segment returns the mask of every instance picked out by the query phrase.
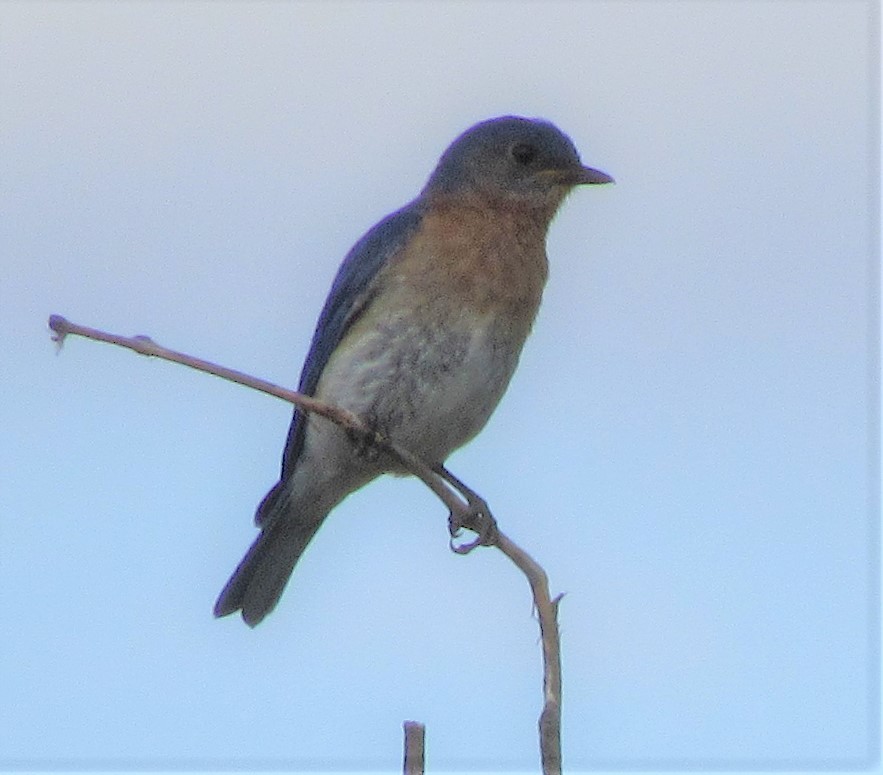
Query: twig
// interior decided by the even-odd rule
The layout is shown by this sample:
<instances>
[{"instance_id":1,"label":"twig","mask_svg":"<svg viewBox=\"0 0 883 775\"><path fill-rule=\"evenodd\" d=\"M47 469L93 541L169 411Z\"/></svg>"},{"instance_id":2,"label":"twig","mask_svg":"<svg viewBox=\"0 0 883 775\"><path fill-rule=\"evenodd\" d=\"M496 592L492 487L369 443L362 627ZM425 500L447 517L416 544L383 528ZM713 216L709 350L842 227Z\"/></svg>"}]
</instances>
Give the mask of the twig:
<instances>
[{"instance_id":1,"label":"twig","mask_svg":"<svg viewBox=\"0 0 883 775\"><path fill-rule=\"evenodd\" d=\"M403 725L404 733L404 748L403 775L423 775L425 768L425 725L415 721L405 721Z\"/></svg>"},{"instance_id":2,"label":"twig","mask_svg":"<svg viewBox=\"0 0 883 775\"><path fill-rule=\"evenodd\" d=\"M140 354L175 362L269 394L298 406L304 411L319 415L354 433L362 435L394 457L411 473L428 486L461 522L468 525L470 517L474 517L469 504L450 488L443 477L411 452L373 430L355 414L344 409L238 371L221 366L159 345L147 336L126 337L73 323L58 315L50 315L49 327L54 333L53 339L60 347L67 335L75 335L128 348ZM524 573L530 585L541 631L544 671L543 681L544 705L538 722L543 775L561 775L561 751L560 728L562 683L561 678L560 643L557 622L557 609L560 597L550 598L547 574L537 562L496 527L490 545L495 545ZM406 757L405 762L405 775L422 773L422 732L419 770L408 770L408 754L409 726L417 722L405 722ZM441 467L449 481L462 486L461 493L472 498L476 494Z\"/></svg>"},{"instance_id":3,"label":"twig","mask_svg":"<svg viewBox=\"0 0 883 775\"><path fill-rule=\"evenodd\" d=\"M538 721L542 770L545 775L560 775L562 766L560 729L561 725L561 706L562 684L560 649L560 640L557 622L557 611L561 596L551 600L547 574L535 560L504 534L498 531L496 545L525 575L531 588L540 628L544 670L543 678L544 706Z\"/></svg>"},{"instance_id":4,"label":"twig","mask_svg":"<svg viewBox=\"0 0 883 775\"><path fill-rule=\"evenodd\" d=\"M325 418L351 432L367 437L371 443L393 455L414 475L430 488L454 514L464 513L466 508L461 500L444 484L443 480L416 456L388 439L377 433L352 412L244 373L161 346L147 336L139 335L128 337L73 323L60 315L50 315L48 326L54 333L53 340L61 347L67 335L75 335L120 346L144 355L174 362L245 386L276 397L293 404L305 411Z\"/></svg>"}]
</instances>

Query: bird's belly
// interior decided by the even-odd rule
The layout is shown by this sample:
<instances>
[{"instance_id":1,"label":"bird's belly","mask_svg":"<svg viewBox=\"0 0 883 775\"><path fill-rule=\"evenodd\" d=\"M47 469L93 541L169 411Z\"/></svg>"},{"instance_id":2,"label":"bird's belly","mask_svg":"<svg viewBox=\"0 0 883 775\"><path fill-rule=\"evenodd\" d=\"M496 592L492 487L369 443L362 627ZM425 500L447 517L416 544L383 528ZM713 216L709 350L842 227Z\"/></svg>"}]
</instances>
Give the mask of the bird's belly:
<instances>
[{"instance_id":1,"label":"bird's belly","mask_svg":"<svg viewBox=\"0 0 883 775\"><path fill-rule=\"evenodd\" d=\"M453 450L470 440L483 427L505 391L518 360L524 339L498 319L461 317L453 324L431 327L403 319L393 319L340 345L322 376L315 395L352 410L380 431L430 463L442 462Z\"/></svg>"}]
</instances>

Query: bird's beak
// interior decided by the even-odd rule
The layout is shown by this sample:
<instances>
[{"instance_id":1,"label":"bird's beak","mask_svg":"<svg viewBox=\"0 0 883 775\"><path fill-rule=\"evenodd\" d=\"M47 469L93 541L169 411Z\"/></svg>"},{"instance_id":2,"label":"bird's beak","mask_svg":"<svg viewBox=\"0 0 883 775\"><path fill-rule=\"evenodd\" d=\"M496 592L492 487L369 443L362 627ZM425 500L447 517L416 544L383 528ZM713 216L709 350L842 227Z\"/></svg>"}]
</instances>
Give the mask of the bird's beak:
<instances>
[{"instance_id":1,"label":"bird's beak","mask_svg":"<svg viewBox=\"0 0 883 775\"><path fill-rule=\"evenodd\" d=\"M575 175L573 181L574 185L589 184L601 184L614 183L615 181L613 177L604 172L587 166L583 166L579 170L575 171Z\"/></svg>"},{"instance_id":2,"label":"bird's beak","mask_svg":"<svg viewBox=\"0 0 883 775\"><path fill-rule=\"evenodd\" d=\"M544 171L556 184L567 186L573 186L589 184L605 184L615 182L613 177L599 170L585 166L575 166L571 167Z\"/></svg>"}]
</instances>

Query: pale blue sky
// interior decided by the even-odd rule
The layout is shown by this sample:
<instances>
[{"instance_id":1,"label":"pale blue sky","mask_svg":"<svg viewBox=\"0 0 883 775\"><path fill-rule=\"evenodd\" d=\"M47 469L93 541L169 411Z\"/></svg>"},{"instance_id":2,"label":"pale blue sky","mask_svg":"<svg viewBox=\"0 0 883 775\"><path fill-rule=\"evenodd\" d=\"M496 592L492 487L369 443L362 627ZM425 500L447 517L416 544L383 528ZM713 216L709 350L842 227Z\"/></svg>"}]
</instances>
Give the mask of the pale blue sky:
<instances>
[{"instance_id":1,"label":"pale blue sky","mask_svg":"<svg viewBox=\"0 0 883 775\"><path fill-rule=\"evenodd\" d=\"M416 195L449 140L475 121L508 112L551 119L573 138L585 162L615 175L618 185L574 192L549 235L551 277L536 328L509 392L484 434L450 460L451 469L487 497L505 530L543 563L562 602L565 761L568 769L849 768L877 755L879 639L876 392L878 47L872 2L618 2L356 3L3 3L0 7L0 346L4 363L0 409L0 768L400 768L402 720L426 722L430 771L478 768L534 769L541 692L537 635L525 582L491 549L460 558L447 551L445 511L417 482L391 479L373 484L337 508L305 555L277 611L253 632L236 618L212 619L214 598L254 536L253 510L276 476L291 409L272 398L104 345L73 339L56 358L44 324L50 312L115 332L148 334L164 344L293 386L331 279L348 247L375 221Z\"/></svg>"}]
</instances>

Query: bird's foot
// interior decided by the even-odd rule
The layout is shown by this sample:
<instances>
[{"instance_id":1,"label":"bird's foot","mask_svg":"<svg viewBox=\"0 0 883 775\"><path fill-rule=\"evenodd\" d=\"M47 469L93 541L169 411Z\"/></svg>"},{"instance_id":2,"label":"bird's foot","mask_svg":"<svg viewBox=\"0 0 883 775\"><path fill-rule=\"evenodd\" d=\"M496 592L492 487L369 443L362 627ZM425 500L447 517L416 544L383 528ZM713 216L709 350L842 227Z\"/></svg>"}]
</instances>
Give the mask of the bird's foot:
<instances>
[{"instance_id":1,"label":"bird's foot","mask_svg":"<svg viewBox=\"0 0 883 775\"><path fill-rule=\"evenodd\" d=\"M468 506L458 513L452 511L449 516L450 549L456 553L465 555L479 546L492 546L496 544L498 535L497 523L484 499L477 496L469 499ZM476 534L477 538L472 541L461 543L455 543L464 528Z\"/></svg>"},{"instance_id":2,"label":"bird's foot","mask_svg":"<svg viewBox=\"0 0 883 775\"><path fill-rule=\"evenodd\" d=\"M433 469L436 473L464 497L467 505L456 510L452 509L449 515L449 532L451 536L450 546L453 551L459 554L467 554L479 546L491 546L497 543L498 531L496 522L485 499L452 474L444 465L438 464ZM464 528L476 533L478 537L473 541L457 545L455 540Z\"/></svg>"}]
</instances>

